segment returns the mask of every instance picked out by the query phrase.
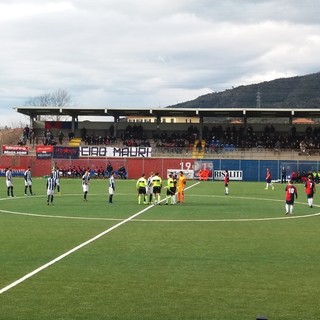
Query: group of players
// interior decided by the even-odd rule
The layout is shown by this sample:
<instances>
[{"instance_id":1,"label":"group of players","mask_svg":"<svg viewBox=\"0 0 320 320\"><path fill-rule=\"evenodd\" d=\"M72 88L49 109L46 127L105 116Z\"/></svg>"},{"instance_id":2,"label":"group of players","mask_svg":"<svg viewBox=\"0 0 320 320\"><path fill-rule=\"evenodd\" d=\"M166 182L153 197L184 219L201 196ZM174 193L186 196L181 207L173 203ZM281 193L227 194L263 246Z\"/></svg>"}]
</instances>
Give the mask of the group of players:
<instances>
[{"instance_id":1,"label":"group of players","mask_svg":"<svg viewBox=\"0 0 320 320\"><path fill-rule=\"evenodd\" d=\"M59 195L60 193L60 175L61 175L60 171L58 167L53 167L52 172L50 176L48 176L46 185L47 191L47 203L48 205L53 203L54 195L56 189ZM88 168L89 169L85 170L82 176L83 201L87 202L88 200L87 195L88 197L90 178L91 180L90 173L90 169ZM115 190L115 178L114 176L115 174L113 170L110 174L109 181L109 197L108 201L110 205L111 204L113 203L113 197Z\"/></svg>"},{"instance_id":2,"label":"group of players","mask_svg":"<svg viewBox=\"0 0 320 320\"><path fill-rule=\"evenodd\" d=\"M168 176L167 181L167 185L163 187L163 182L158 172L154 173L152 171L147 180L144 172L137 181L136 186L138 194L138 204L161 204L161 190L166 189L165 205L169 204L173 205L177 203L184 203L185 197L186 178L182 170L177 174L171 172ZM58 167L53 167L51 174L48 177L46 182L47 200L48 205L53 203L55 189L60 195L60 171ZM292 180L289 180L285 189L286 194L285 197L285 215L293 214L294 201L298 196L297 189L293 184ZM316 191L316 184L311 173L304 185L307 197L308 207L313 208L313 198ZM30 165L24 172L24 192L25 196L34 195L32 188L32 176ZM7 197L14 197L14 192L12 168L8 167L5 172L7 191ZM87 203L87 197L89 189L90 175L90 169L85 171L82 177L83 200ZM109 204L113 204L113 197L115 190L115 180L114 173L112 170L109 180ZM270 186L275 189L271 179L271 171L267 167L266 180L266 185L265 189L269 189ZM226 169L224 175L225 194L229 195L229 173Z\"/></svg>"},{"instance_id":3,"label":"group of players","mask_svg":"<svg viewBox=\"0 0 320 320\"><path fill-rule=\"evenodd\" d=\"M28 189L30 194L31 195L35 195L32 190L32 180L31 167L29 166L24 172L24 195L27 196L28 196ZM10 197L14 197L14 193L13 176L12 169L11 167L7 167L5 171L6 182L7 192L7 196Z\"/></svg>"},{"instance_id":4,"label":"group of players","mask_svg":"<svg viewBox=\"0 0 320 320\"><path fill-rule=\"evenodd\" d=\"M294 200L298 198L297 188L293 185L293 181L289 180L287 185L286 186L285 190L286 194L285 199L286 202L285 207L286 211L285 215L292 214L293 214ZM313 209L313 198L316 191L316 184L314 180L312 175L309 175L307 180L305 183L305 190L307 197L308 206Z\"/></svg>"},{"instance_id":5,"label":"group of players","mask_svg":"<svg viewBox=\"0 0 320 320\"><path fill-rule=\"evenodd\" d=\"M286 186L285 191L285 215L292 214L293 214L294 202L294 200L298 198L298 194L296 186L293 185L293 181L290 177ZM307 179L304 184L305 190L307 197L308 206L313 209L313 201L314 195L316 191L316 183L313 178L313 174L309 174ZM267 168L266 171L266 185L265 190L268 190L270 186L274 191L274 186L272 180L272 176L271 172L269 168Z\"/></svg>"},{"instance_id":6,"label":"group of players","mask_svg":"<svg viewBox=\"0 0 320 320\"><path fill-rule=\"evenodd\" d=\"M158 172L151 172L150 176L146 179L145 173L143 173L136 183L136 187L138 195L138 204L151 204L160 205L162 201L161 198L161 190L166 188L166 193L165 204L168 205L169 204L174 205L177 203L184 203L185 197L186 178L182 170L178 174L171 172L168 176L167 181L167 185L163 187L163 182Z\"/></svg>"}]
</instances>

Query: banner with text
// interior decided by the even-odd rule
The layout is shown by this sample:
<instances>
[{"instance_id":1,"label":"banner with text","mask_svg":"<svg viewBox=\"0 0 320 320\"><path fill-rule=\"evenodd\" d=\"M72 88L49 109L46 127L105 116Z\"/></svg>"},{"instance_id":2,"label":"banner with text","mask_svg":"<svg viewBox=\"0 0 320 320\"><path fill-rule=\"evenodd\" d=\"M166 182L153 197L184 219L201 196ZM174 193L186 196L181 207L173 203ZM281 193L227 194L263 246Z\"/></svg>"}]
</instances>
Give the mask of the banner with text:
<instances>
[{"instance_id":1,"label":"banner with text","mask_svg":"<svg viewBox=\"0 0 320 320\"><path fill-rule=\"evenodd\" d=\"M29 148L27 147L29 146L11 146L3 145L2 148L2 154L7 155L28 155Z\"/></svg>"},{"instance_id":2,"label":"banner with text","mask_svg":"<svg viewBox=\"0 0 320 320\"><path fill-rule=\"evenodd\" d=\"M74 159L78 159L79 157L79 147L70 147L54 146L54 150L53 157L55 158Z\"/></svg>"},{"instance_id":3,"label":"banner with text","mask_svg":"<svg viewBox=\"0 0 320 320\"><path fill-rule=\"evenodd\" d=\"M241 170L228 170L229 176L229 180L243 180L243 171ZM225 170L214 170L214 180L224 180L225 172Z\"/></svg>"},{"instance_id":4,"label":"banner with text","mask_svg":"<svg viewBox=\"0 0 320 320\"><path fill-rule=\"evenodd\" d=\"M53 146L51 145L48 146L44 145L42 146L36 146L36 155L37 159L50 159L53 155Z\"/></svg>"},{"instance_id":5,"label":"banner with text","mask_svg":"<svg viewBox=\"0 0 320 320\"><path fill-rule=\"evenodd\" d=\"M19 167L11 167L12 171L12 175L15 176L24 176L25 168ZM3 177L4 177L7 169L6 167L1 166L0 169L0 176Z\"/></svg>"},{"instance_id":6,"label":"banner with text","mask_svg":"<svg viewBox=\"0 0 320 320\"><path fill-rule=\"evenodd\" d=\"M141 157L146 158L151 157L152 148L150 147L114 147L94 146L82 146L84 147L79 147L79 156L82 157L107 157L105 158L114 157Z\"/></svg>"}]
</instances>

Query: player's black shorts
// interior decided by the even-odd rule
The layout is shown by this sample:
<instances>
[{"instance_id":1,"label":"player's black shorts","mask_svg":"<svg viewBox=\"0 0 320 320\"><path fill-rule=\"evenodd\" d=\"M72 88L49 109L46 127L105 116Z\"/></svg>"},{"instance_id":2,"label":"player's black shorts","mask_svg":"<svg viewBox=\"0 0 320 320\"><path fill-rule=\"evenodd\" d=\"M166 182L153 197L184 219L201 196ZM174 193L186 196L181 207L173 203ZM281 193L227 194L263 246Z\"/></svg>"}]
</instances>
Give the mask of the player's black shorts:
<instances>
[{"instance_id":1,"label":"player's black shorts","mask_svg":"<svg viewBox=\"0 0 320 320\"><path fill-rule=\"evenodd\" d=\"M175 195L176 188L172 187L173 188L169 188L167 189L167 193L168 197L170 195Z\"/></svg>"},{"instance_id":2,"label":"player's black shorts","mask_svg":"<svg viewBox=\"0 0 320 320\"><path fill-rule=\"evenodd\" d=\"M161 187L159 186L154 186L153 189L153 193L156 194L160 194L161 192Z\"/></svg>"},{"instance_id":3,"label":"player's black shorts","mask_svg":"<svg viewBox=\"0 0 320 320\"><path fill-rule=\"evenodd\" d=\"M309 193L311 194L307 194L307 198L310 199L308 198L313 198L314 194L315 193Z\"/></svg>"},{"instance_id":4,"label":"player's black shorts","mask_svg":"<svg viewBox=\"0 0 320 320\"><path fill-rule=\"evenodd\" d=\"M146 194L146 188L144 187L139 187L138 192L140 194Z\"/></svg>"}]
</instances>

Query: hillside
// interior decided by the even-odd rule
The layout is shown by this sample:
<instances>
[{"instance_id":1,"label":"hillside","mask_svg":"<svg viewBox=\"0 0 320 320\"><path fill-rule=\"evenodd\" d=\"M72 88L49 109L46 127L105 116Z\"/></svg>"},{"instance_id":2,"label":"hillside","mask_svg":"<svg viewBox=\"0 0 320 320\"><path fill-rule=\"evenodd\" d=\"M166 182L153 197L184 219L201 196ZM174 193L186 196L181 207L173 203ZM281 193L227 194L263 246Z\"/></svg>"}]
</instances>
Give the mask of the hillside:
<instances>
[{"instance_id":1,"label":"hillside","mask_svg":"<svg viewBox=\"0 0 320 320\"><path fill-rule=\"evenodd\" d=\"M255 108L258 106L257 99L260 94L260 108L320 108L320 72L313 74L288 78L282 78L271 81L262 82L257 84L242 86L216 93L212 93L198 97L197 99L169 106L175 108Z\"/></svg>"}]
</instances>

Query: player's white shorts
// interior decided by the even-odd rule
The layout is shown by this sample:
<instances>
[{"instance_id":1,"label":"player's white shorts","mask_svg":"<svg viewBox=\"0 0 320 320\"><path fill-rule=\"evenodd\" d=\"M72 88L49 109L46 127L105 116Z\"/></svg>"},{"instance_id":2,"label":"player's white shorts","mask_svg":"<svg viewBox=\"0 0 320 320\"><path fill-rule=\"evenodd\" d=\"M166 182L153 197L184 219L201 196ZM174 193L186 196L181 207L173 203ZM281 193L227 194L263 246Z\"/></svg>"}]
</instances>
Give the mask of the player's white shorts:
<instances>
[{"instance_id":1,"label":"player's white shorts","mask_svg":"<svg viewBox=\"0 0 320 320\"><path fill-rule=\"evenodd\" d=\"M83 192L88 192L89 188L89 185L88 184L84 184L82 185L83 189Z\"/></svg>"},{"instance_id":2,"label":"player's white shorts","mask_svg":"<svg viewBox=\"0 0 320 320\"><path fill-rule=\"evenodd\" d=\"M32 181L26 181L25 179L25 186L32 186Z\"/></svg>"},{"instance_id":3,"label":"player's white shorts","mask_svg":"<svg viewBox=\"0 0 320 320\"><path fill-rule=\"evenodd\" d=\"M109 187L109 194L112 195L114 194L114 189L111 187Z\"/></svg>"},{"instance_id":4,"label":"player's white shorts","mask_svg":"<svg viewBox=\"0 0 320 320\"><path fill-rule=\"evenodd\" d=\"M7 187L13 187L13 185L12 181L6 180L6 183Z\"/></svg>"},{"instance_id":5,"label":"player's white shorts","mask_svg":"<svg viewBox=\"0 0 320 320\"><path fill-rule=\"evenodd\" d=\"M146 187L146 194L151 195L149 194L153 194L153 187Z\"/></svg>"},{"instance_id":6,"label":"player's white shorts","mask_svg":"<svg viewBox=\"0 0 320 320\"><path fill-rule=\"evenodd\" d=\"M55 185L58 186L60 186L60 180L58 179L55 180Z\"/></svg>"},{"instance_id":7,"label":"player's white shorts","mask_svg":"<svg viewBox=\"0 0 320 320\"><path fill-rule=\"evenodd\" d=\"M54 194L54 190L50 189L47 189L47 196L55 195Z\"/></svg>"}]
</instances>

